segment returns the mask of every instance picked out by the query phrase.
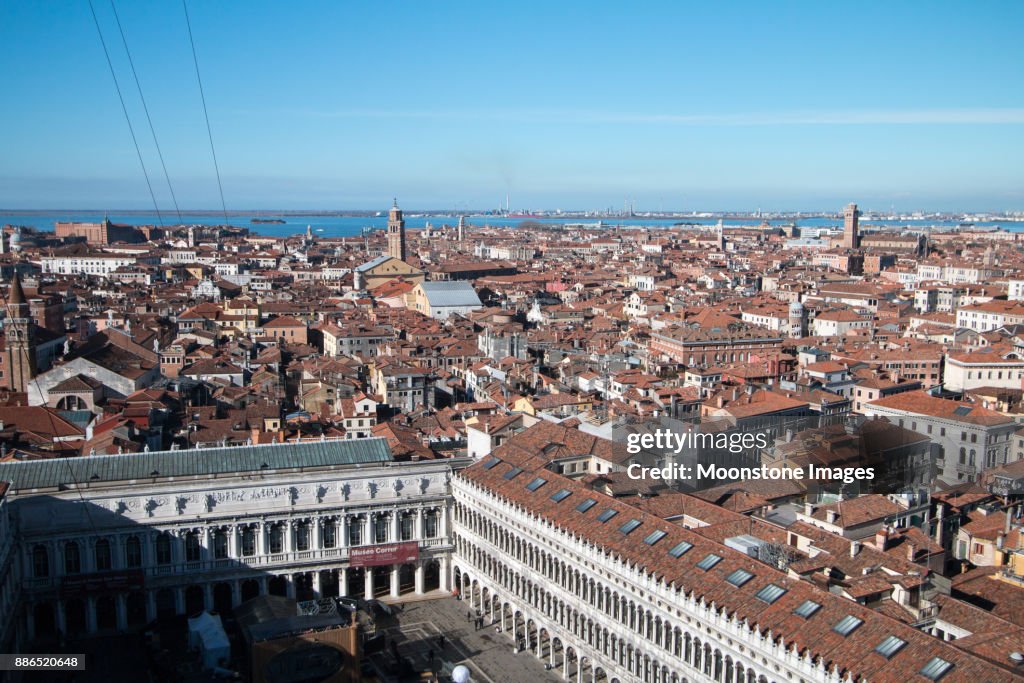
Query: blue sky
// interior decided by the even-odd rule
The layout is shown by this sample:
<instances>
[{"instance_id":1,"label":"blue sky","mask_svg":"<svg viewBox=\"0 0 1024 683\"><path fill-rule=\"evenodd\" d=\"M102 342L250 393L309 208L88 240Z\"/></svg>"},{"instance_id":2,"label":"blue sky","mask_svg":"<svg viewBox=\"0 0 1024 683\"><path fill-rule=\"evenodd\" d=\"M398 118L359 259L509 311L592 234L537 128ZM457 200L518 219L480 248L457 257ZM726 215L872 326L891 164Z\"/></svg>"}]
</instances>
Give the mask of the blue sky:
<instances>
[{"instance_id":1,"label":"blue sky","mask_svg":"<svg viewBox=\"0 0 1024 683\"><path fill-rule=\"evenodd\" d=\"M628 197L640 209L835 209L852 200L871 208L1024 211L1024 49L1018 35L1024 16L1022 2L756 2L700 3L487 2L297 3L190 0L189 6L228 208L379 208L398 195L404 207L493 208L509 193L513 208L620 208ZM0 113L0 208L152 208L90 12L85 1L0 2L4 98ZM219 202L181 3L174 0L116 2L181 208L218 208ZM93 0L161 209L171 202L108 0Z\"/></svg>"}]
</instances>

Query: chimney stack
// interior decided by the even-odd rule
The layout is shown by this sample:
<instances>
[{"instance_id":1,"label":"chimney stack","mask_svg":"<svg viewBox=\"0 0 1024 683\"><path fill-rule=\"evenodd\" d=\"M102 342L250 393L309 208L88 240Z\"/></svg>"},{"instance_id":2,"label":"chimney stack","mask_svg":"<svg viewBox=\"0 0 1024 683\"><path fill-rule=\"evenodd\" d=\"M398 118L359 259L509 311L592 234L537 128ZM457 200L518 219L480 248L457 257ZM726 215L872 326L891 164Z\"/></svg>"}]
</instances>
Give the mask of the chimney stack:
<instances>
[{"instance_id":1,"label":"chimney stack","mask_svg":"<svg viewBox=\"0 0 1024 683\"><path fill-rule=\"evenodd\" d=\"M878 550L885 551L887 547L889 533L887 527L883 526L876 532L875 539L875 545Z\"/></svg>"},{"instance_id":2,"label":"chimney stack","mask_svg":"<svg viewBox=\"0 0 1024 683\"><path fill-rule=\"evenodd\" d=\"M861 549L861 542L855 540L850 543L850 554L851 558L856 557L859 553Z\"/></svg>"}]
</instances>

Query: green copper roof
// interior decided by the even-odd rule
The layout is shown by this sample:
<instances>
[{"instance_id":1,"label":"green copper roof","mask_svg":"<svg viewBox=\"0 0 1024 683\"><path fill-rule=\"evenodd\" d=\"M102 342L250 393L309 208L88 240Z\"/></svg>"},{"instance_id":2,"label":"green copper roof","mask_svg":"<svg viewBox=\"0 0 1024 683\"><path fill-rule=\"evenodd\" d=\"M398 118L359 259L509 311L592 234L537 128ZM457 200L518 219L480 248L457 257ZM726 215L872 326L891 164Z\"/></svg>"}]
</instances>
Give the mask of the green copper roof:
<instances>
[{"instance_id":1,"label":"green copper roof","mask_svg":"<svg viewBox=\"0 0 1024 683\"><path fill-rule=\"evenodd\" d=\"M14 490L44 489L77 484L82 487L100 482L147 480L155 478L205 476L211 475L385 463L392 460L390 449L383 438L319 441L252 446L194 449L7 462L0 463L0 481L10 481Z\"/></svg>"}]
</instances>

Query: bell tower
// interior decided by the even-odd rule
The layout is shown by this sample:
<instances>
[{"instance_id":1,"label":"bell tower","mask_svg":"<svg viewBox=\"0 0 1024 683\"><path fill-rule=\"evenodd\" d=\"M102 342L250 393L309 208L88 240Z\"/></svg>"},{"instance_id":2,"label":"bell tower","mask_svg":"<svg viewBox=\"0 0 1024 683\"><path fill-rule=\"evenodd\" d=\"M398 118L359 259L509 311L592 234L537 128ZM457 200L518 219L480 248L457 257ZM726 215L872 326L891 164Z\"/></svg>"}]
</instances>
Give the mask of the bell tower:
<instances>
[{"instance_id":1,"label":"bell tower","mask_svg":"<svg viewBox=\"0 0 1024 683\"><path fill-rule=\"evenodd\" d=\"M6 308L6 319L4 325L6 340L6 363L8 370L6 384L12 391L23 392L27 391L29 384L36 374L35 349L35 328L30 316L29 304L26 300L19 276L15 273L11 286Z\"/></svg>"},{"instance_id":2,"label":"bell tower","mask_svg":"<svg viewBox=\"0 0 1024 683\"><path fill-rule=\"evenodd\" d=\"M397 199L395 199L392 208L390 209L387 230L388 256L404 261L406 260L406 248L405 225L403 215L401 210L397 205Z\"/></svg>"}]
</instances>

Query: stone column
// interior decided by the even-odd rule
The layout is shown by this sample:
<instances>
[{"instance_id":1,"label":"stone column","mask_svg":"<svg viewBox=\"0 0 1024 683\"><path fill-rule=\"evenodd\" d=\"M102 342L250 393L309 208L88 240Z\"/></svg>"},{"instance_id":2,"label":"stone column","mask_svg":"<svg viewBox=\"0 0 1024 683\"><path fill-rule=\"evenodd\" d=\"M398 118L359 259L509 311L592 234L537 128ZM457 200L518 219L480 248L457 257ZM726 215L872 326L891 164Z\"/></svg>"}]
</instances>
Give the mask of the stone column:
<instances>
[{"instance_id":1,"label":"stone column","mask_svg":"<svg viewBox=\"0 0 1024 683\"><path fill-rule=\"evenodd\" d=\"M400 596L400 565L392 565L390 576L390 597L396 598Z\"/></svg>"},{"instance_id":2,"label":"stone column","mask_svg":"<svg viewBox=\"0 0 1024 683\"><path fill-rule=\"evenodd\" d=\"M212 560L214 558L213 545L213 528L209 526L203 526L201 534L201 539L202 545L200 555L200 559L204 561Z\"/></svg>"},{"instance_id":3,"label":"stone column","mask_svg":"<svg viewBox=\"0 0 1024 683\"><path fill-rule=\"evenodd\" d=\"M94 634L98 631L96 609L96 601L94 596L88 595L85 600L86 632L90 634Z\"/></svg>"},{"instance_id":4,"label":"stone column","mask_svg":"<svg viewBox=\"0 0 1024 683\"><path fill-rule=\"evenodd\" d=\"M321 598L321 570L314 570L312 574L312 589L314 593L315 598Z\"/></svg>"},{"instance_id":5,"label":"stone column","mask_svg":"<svg viewBox=\"0 0 1024 683\"><path fill-rule=\"evenodd\" d=\"M232 598L231 602L233 608L241 604L241 580L235 580L230 583L232 594Z\"/></svg>"},{"instance_id":6,"label":"stone column","mask_svg":"<svg viewBox=\"0 0 1024 683\"><path fill-rule=\"evenodd\" d=\"M317 517L312 520L312 527L311 531L312 535L310 550L322 550L322 526L325 520L321 517Z\"/></svg>"},{"instance_id":7,"label":"stone column","mask_svg":"<svg viewBox=\"0 0 1024 683\"><path fill-rule=\"evenodd\" d=\"M424 560L420 560L416 562L415 571L415 595L424 595L425 575Z\"/></svg>"},{"instance_id":8,"label":"stone column","mask_svg":"<svg viewBox=\"0 0 1024 683\"><path fill-rule=\"evenodd\" d=\"M424 519L424 511L422 507L416 508L415 526L413 536L415 540L421 540L425 538Z\"/></svg>"},{"instance_id":9,"label":"stone column","mask_svg":"<svg viewBox=\"0 0 1024 683\"><path fill-rule=\"evenodd\" d=\"M291 599L295 599L296 595L295 582L295 575L291 574L285 574L286 584L286 596Z\"/></svg>"},{"instance_id":10,"label":"stone column","mask_svg":"<svg viewBox=\"0 0 1024 683\"><path fill-rule=\"evenodd\" d=\"M30 605L26 611L26 619L25 630L26 640L30 642L35 639L35 626L34 613L35 615L34 605Z\"/></svg>"},{"instance_id":11,"label":"stone column","mask_svg":"<svg viewBox=\"0 0 1024 683\"><path fill-rule=\"evenodd\" d=\"M396 509L391 511L391 532L389 541L393 543L397 542L401 539L400 528L400 511Z\"/></svg>"},{"instance_id":12,"label":"stone column","mask_svg":"<svg viewBox=\"0 0 1024 683\"><path fill-rule=\"evenodd\" d=\"M146 615L147 623L155 620L157 616L156 599L156 591L150 590L145 591L146 601Z\"/></svg>"},{"instance_id":13,"label":"stone column","mask_svg":"<svg viewBox=\"0 0 1024 683\"><path fill-rule=\"evenodd\" d=\"M290 519L285 522L285 527L284 550L289 553L295 551L295 520Z\"/></svg>"},{"instance_id":14,"label":"stone column","mask_svg":"<svg viewBox=\"0 0 1024 683\"><path fill-rule=\"evenodd\" d=\"M452 591L450 573L451 569L449 557L446 556L439 559L439 576L440 588L445 591Z\"/></svg>"},{"instance_id":15,"label":"stone column","mask_svg":"<svg viewBox=\"0 0 1024 683\"><path fill-rule=\"evenodd\" d=\"M127 602L125 593L120 593L115 596L116 616L116 622L118 631L122 632L126 630L128 625L127 610Z\"/></svg>"},{"instance_id":16,"label":"stone column","mask_svg":"<svg viewBox=\"0 0 1024 683\"><path fill-rule=\"evenodd\" d=\"M377 513L367 513L365 519L365 523L363 544L366 545L375 543L374 525L374 518Z\"/></svg>"},{"instance_id":17,"label":"stone column","mask_svg":"<svg viewBox=\"0 0 1024 683\"><path fill-rule=\"evenodd\" d=\"M349 596L348 579L348 567L344 567L339 570L339 594L343 596Z\"/></svg>"},{"instance_id":18,"label":"stone column","mask_svg":"<svg viewBox=\"0 0 1024 683\"><path fill-rule=\"evenodd\" d=\"M58 632L63 635L67 633L66 617L63 599L55 601L56 624Z\"/></svg>"},{"instance_id":19,"label":"stone column","mask_svg":"<svg viewBox=\"0 0 1024 683\"><path fill-rule=\"evenodd\" d=\"M266 521L260 521L257 526L257 555L266 555L268 550L267 535L268 531Z\"/></svg>"},{"instance_id":20,"label":"stone column","mask_svg":"<svg viewBox=\"0 0 1024 683\"><path fill-rule=\"evenodd\" d=\"M207 611L213 611L213 593L212 589L213 587L211 583L206 583L202 585L203 595L203 599L204 609Z\"/></svg>"},{"instance_id":21,"label":"stone column","mask_svg":"<svg viewBox=\"0 0 1024 683\"><path fill-rule=\"evenodd\" d=\"M364 598L368 600L373 599L373 567L365 567L364 570L365 577L364 584Z\"/></svg>"},{"instance_id":22,"label":"stone column","mask_svg":"<svg viewBox=\"0 0 1024 683\"><path fill-rule=\"evenodd\" d=\"M227 556L230 559L236 559L241 557L241 535L239 526L237 524L229 526L229 532Z\"/></svg>"},{"instance_id":23,"label":"stone column","mask_svg":"<svg viewBox=\"0 0 1024 683\"><path fill-rule=\"evenodd\" d=\"M181 615L186 613L184 592L184 588L174 588L175 606L176 614Z\"/></svg>"},{"instance_id":24,"label":"stone column","mask_svg":"<svg viewBox=\"0 0 1024 683\"><path fill-rule=\"evenodd\" d=\"M350 519L348 514L344 514L340 520L341 527L339 536L339 543L342 548L346 548L350 547L350 538L349 527Z\"/></svg>"}]
</instances>

